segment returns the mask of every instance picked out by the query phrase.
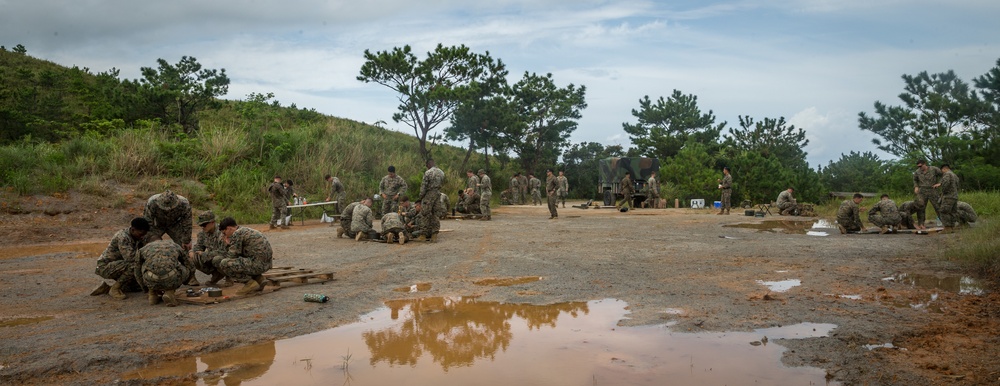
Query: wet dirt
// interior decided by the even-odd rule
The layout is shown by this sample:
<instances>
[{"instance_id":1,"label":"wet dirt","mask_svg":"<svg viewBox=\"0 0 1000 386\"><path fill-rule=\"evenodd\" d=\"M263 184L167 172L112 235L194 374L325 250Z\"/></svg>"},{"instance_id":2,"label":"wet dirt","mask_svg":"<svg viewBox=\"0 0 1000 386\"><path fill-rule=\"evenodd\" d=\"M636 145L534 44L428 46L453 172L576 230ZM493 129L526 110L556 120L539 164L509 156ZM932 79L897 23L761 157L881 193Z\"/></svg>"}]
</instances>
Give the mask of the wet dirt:
<instances>
[{"instance_id":1,"label":"wet dirt","mask_svg":"<svg viewBox=\"0 0 1000 386\"><path fill-rule=\"evenodd\" d=\"M524 277L502 278L491 278L478 280L474 281L474 284L482 286L510 286L530 283L538 281L542 279L541 277L534 276L536 277Z\"/></svg>"},{"instance_id":2,"label":"wet dirt","mask_svg":"<svg viewBox=\"0 0 1000 386\"><path fill-rule=\"evenodd\" d=\"M285 340L323 333L378 320L396 304L400 317L387 330L399 333L417 298L474 299L480 303L539 307L561 304L590 304L600 298L620 309L592 331L652 329L679 339L703 339L707 336L741 334L738 348L777 350L755 365L770 369L775 361L796 371L821 371L843 384L988 384L1000 382L1000 359L995 355L1000 333L1000 297L986 285L982 295L927 288L884 278L902 275L965 276L953 263L941 259L941 246L957 235L831 235L822 237L723 226L766 220L714 215L711 209L636 210L625 213L604 210L560 208L560 219L550 221L545 207L507 206L495 208L493 221L446 221L438 242L390 245L335 238L334 229L314 220L287 230L264 230L274 249L275 265L334 271L335 280L324 284L292 285L268 294L207 306L149 306L144 295L132 293L125 301L87 295L100 282L92 270L99 251L76 252L45 249L0 259L0 306L6 319L52 316L52 320L0 328L0 384L138 384L211 382L208 374L170 380L123 380L126 374L175 358L203 357L232 348L261 352L263 359L215 368L260 373L268 357L275 356L262 374L280 367L326 369L310 373L329 382L343 382L342 357L350 354L356 361L349 367L356 384L370 363L368 346L350 343L351 351L326 349L323 355L282 354ZM540 380L567 373L587 379L574 384L592 384L595 376L641 382L664 371L658 366L678 366L699 383L715 383L718 367L708 362L716 353L694 353L694 361L665 349L628 354L618 341L641 340L622 333L608 339L595 332L590 344L604 345L618 354L580 360L589 371L555 371L536 375ZM55 244L49 234L66 243L104 243L134 215L126 208L89 221L35 213L2 216L0 232L13 235L11 247ZM781 340L759 330L808 323L836 325L828 334ZM482 279L538 277L545 279L509 286L474 284ZM779 293L758 284L756 280L778 281L797 278L802 284ZM515 334L511 345L532 341L545 327ZM331 296L329 303L303 302L306 292ZM557 325L561 328L587 319L560 314ZM394 291L420 283L434 283L426 292ZM196 372L210 367L205 361L189 361ZM909 306L930 301L937 311ZM455 379L426 375L444 383L462 383ZM889 342L894 348L864 348ZM454 365L449 374L470 369ZM439 363L420 355L419 363ZM859 295L858 300L828 294ZM753 350L744 359L756 362ZM500 350L496 356L514 362ZM566 365L553 357L551 365ZM380 370L390 362L377 361Z\"/></svg>"}]
</instances>

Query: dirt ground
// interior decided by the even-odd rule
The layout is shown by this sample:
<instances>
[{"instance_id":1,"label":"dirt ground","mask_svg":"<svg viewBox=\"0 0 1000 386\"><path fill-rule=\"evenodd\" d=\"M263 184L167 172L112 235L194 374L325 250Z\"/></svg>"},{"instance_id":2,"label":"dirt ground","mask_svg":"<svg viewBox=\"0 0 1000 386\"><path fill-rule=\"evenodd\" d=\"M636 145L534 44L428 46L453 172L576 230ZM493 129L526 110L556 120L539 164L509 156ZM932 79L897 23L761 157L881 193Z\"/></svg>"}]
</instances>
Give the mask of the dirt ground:
<instances>
[{"instance_id":1,"label":"dirt ground","mask_svg":"<svg viewBox=\"0 0 1000 386\"><path fill-rule=\"evenodd\" d=\"M832 229L827 237L726 227L722 225L802 218L718 216L707 210L675 209L617 212L612 210L564 208L558 220L549 220L545 207L520 206L496 208L491 222L446 220L439 242L391 245L334 238L334 228L315 222L285 230L264 231L274 248L274 265L334 271L336 280L325 284L290 287L273 293L210 306L150 307L142 294L133 294L125 301L87 295L100 280L93 272L96 259L113 233L141 211L141 200L117 209L83 210L85 198L65 196L6 201L0 219L0 233L7 244L0 252L0 384L106 384L118 382L122 374L160 360L296 336L347 324L391 300L422 296L479 296L482 301L540 304L613 298L628 302L630 315L618 323L624 326L674 323L674 331L740 331L805 322L837 324L830 336L783 341L785 365L825 368L830 379L849 384L894 385L937 384L1000 384L1000 296L992 289L979 296L926 288L887 278L905 274L944 278L963 273L939 258L942 241L955 235L841 235ZM518 286L479 286L475 280L539 276L544 279ZM802 284L784 292L771 292L757 281L799 279ZM324 307L302 301L303 293L320 292L333 297ZM431 290L417 294L392 291L416 283L433 283ZM866 348L890 343L893 348Z\"/></svg>"}]
</instances>

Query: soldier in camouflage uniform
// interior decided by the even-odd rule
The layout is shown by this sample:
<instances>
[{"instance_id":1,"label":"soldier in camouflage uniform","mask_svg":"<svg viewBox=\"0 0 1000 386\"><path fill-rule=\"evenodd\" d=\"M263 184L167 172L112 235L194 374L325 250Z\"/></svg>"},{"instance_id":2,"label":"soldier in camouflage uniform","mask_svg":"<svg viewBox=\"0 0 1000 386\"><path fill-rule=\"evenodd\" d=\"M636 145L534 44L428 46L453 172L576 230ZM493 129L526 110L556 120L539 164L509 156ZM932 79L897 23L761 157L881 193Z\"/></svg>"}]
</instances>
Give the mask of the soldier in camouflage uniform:
<instances>
[{"instance_id":1,"label":"soldier in camouflage uniform","mask_svg":"<svg viewBox=\"0 0 1000 386\"><path fill-rule=\"evenodd\" d=\"M478 176L474 174L472 170L467 170L467 185L465 189L472 188L475 193L481 194L480 187L480 180Z\"/></svg>"},{"instance_id":2,"label":"soldier in camouflage uniform","mask_svg":"<svg viewBox=\"0 0 1000 386\"><path fill-rule=\"evenodd\" d=\"M422 205L419 201L414 203L413 207L408 210L404 221L406 228L410 235L409 238L424 236L422 241L426 241L427 235L423 233L426 228L425 217L421 215L422 209Z\"/></svg>"},{"instance_id":3,"label":"soldier in camouflage uniform","mask_svg":"<svg viewBox=\"0 0 1000 386\"><path fill-rule=\"evenodd\" d=\"M860 217L860 210L859 205L863 198L862 194L855 193L852 199L845 200L839 207L837 215L838 228L842 234L860 232L863 228Z\"/></svg>"},{"instance_id":4,"label":"soldier in camouflage uniform","mask_svg":"<svg viewBox=\"0 0 1000 386\"><path fill-rule=\"evenodd\" d=\"M512 188L509 188L502 191L500 197L500 204L503 205L513 205L513 197Z\"/></svg>"},{"instance_id":5,"label":"soldier in camouflage uniform","mask_svg":"<svg viewBox=\"0 0 1000 386\"><path fill-rule=\"evenodd\" d=\"M288 179L283 182L285 197L286 206L282 216L283 225L292 226L291 215L291 208L288 207L287 203L294 203L294 200L297 196L294 191L293 187L294 183L292 179Z\"/></svg>"},{"instance_id":6,"label":"soldier in camouflage uniform","mask_svg":"<svg viewBox=\"0 0 1000 386\"><path fill-rule=\"evenodd\" d=\"M532 205L540 205L542 201L540 193L541 189L541 181L532 174L534 173L529 173L529 186L530 192L532 199Z\"/></svg>"},{"instance_id":7,"label":"soldier in camouflage uniform","mask_svg":"<svg viewBox=\"0 0 1000 386\"><path fill-rule=\"evenodd\" d=\"M790 187L785 190L781 192L777 198L776 203L779 210L779 215L797 215L798 209L797 205L796 200L793 196L793 188Z\"/></svg>"},{"instance_id":8,"label":"soldier in camouflage uniform","mask_svg":"<svg viewBox=\"0 0 1000 386\"><path fill-rule=\"evenodd\" d=\"M925 229L926 207L928 201L933 205L936 212L940 213L939 202L939 191L936 189L940 186L939 181L943 174L939 168L927 165L926 160L918 160L917 165L918 167L913 176L915 199L915 212L917 216L916 229Z\"/></svg>"},{"instance_id":9,"label":"soldier in camouflage uniform","mask_svg":"<svg viewBox=\"0 0 1000 386\"><path fill-rule=\"evenodd\" d=\"M871 208L868 213L868 220L874 225L880 227L880 234L884 234L888 232L894 232L901 219L898 209L894 201L890 199L886 193L880 197L880 201Z\"/></svg>"},{"instance_id":10,"label":"soldier in camouflage uniform","mask_svg":"<svg viewBox=\"0 0 1000 386\"><path fill-rule=\"evenodd\" d=\"M729 167L723 167L724 177L718 181L719 183L718 187L721 191L721 205L719 215L728 215L731 207L730 198L731 200L732 184L732 176Z\"/></svg>"},{"instance_id":11,"label":"soldier in camouflage uniform","mask_svg":"<svg viewBox=\"0 0 1000 386\"><path fill-rule=\"evenodd\" d=\"M275 176L272 182L267 189L267 191L270 197L273 210L270 222L270 229L275 229L280 224L283 228L287 228L283 223L284 217L284 213L287 208L287 202L285 199L285 195L284 188L282 184L282 180L280 176Z\"/></svg>"},{"instance_id":12,"label":"soldier in camouflage uniform","mask_svg":"<svg viewBox=\"0 0 1000 386\"><path fill-rule=\"evenodd\" d=\"M958 200L959 180L956 174L951 171L950 165L944 164L941 168L943 174L939 184L941 199L939 215L945 228L945 231L952 231L957 221L956 216L956 207Z\"/></svg>"},{"instance_id":13,"label":"soldier in camouflage uniform","mask_svg":"<svg viewBox=\"0 0 1000 386\"><path fill-rule=\"evenodd\" d=\"M528 203L529 187L529 182L528 177L524 174L518 172L518 180L519 186L518 184L520 190L519 195L520 200L519 203L521 205L525 205Z\"/></svg>"},{"instance_id":14,"label":"soldier in camouflage uniform","mask_svg":"<svg viewBox=\"0 0 1000 386\"><path fill-rule=\"evenodd\" d=\"M438 206L435 209L435 213L436 217L440 220L446 219L451 206L450 199L447 194L442 192L438 195L440 197Z\"/></svg>"},{"instance_id":15,"label":"soldier in camouflage uniform","mask_svg":"<svg viewBox=\"0 0 1000 386\"><path fill-rule=\"evenodd\" d=\"M135 275L138 265L137 251L144 245L145 237L150 228L149 222L144 217L137 217L132 220L129 227L116 232L108 246L98 259L95 273L104 279L115 280L114 284L110 286L103 280L99 286L91 292L91 296L107 294L118 300L123 300L127 298L123 289L132 286L136 281Z\"/></svg>"},{"instance_id":16,"label":"soldier in camouflage uniform","mask_svg":"<svg viewBox=\"0 0 1000 386\"><path fill-rule=\"evenodd\" d=\"M335 199L337 203L334 210L336 212L340 212L342 207L346 206L346 190L344 186L338 178L329 174L328 174L323 178L331 184L330 191L325 201L331 201L331 199Z\"/></svg>"},{"instance_id":17,"label":"soldier in camouflage uniform","mask_svg":"<svg viewBox=\"0 0 1000 386\"><path fill-rule=\"evenodd\" d=\"M355 238L355 234L351 230L351 225L353 218L353 214L354 210L357 206L362 204L359 202L352 202L346 206L341 214L340 221L340 227L337 231L337 238L341 238L344 234L351 238Z\"/></svg>"},{"instance_id":18,"label":"soldier in camouflage uniform","mask_svg":"<svg viewBox=\"0 0 1000 386\"><path fill-rule=\"evenodd\" d=\"M367 197L361 201L361 205L355 206L353 211L350 231L355 235L355 240L358 241L371 239L377 237L372 237L375 232L372 227L374 219L374 215L371 208L373 202L372 198Z\"/></svg>"},{"instance_id":19,"label":"soldier in camouflage uniform","mask_svg":"<svg viewBox=\"0 0 1000 386\"><path fill-rule=\"evenodd\" d=\"M913 220L913 215L916 210L916 204L913 200L904 202L898 207L898 211L900 216L900 222L898 225L898 229L917 229Z\"/></svg>"},{"instance_id":20,"label":"soldier in camouflage uniform","mask_svg":"<svg viewBox=\"0 0 1000 386\"><path fill-rule=\"evenodd\" d=\"M176 289L180 287L185 279L190 275L189 267L185 264L187 260L183 249L172 242L160 240L152 242L139 250L139 258L141 262L141 277L148 294L149 304L154 305L163 300L168 306L172 307L178 304L174 294Z\"/></svg>"},{"instance_id":21,"label":"soldier in camouflage uniform","mask_svg":"<svg viewBox=\"0 0 1000 386\"><path fill-rule=\"evenodd\" d=\"M634 186L632 181L630 177L630 172L625 172L624 176L620 182L620 192L623 196L622 202L615 206L619 208L624 207L631 208L632 204L632 199L634 192Z\"/></svg>"},{"instance_id":22,"label":"soldier in camouflage uniform","mask_svg":"<svg viewBox=\"0 0 1000 386\"><path fill-rule=\"evenodd\" d=\"M519 204L521 200L520 195L520 186L519 173L515 173L513 177L511 178L509 188L511 192L511 196L510 198L513 205Z\"/></svg>"},{"instance_id":23,"label":"soldier in camouflage uniform","mask_svg":"<svg viewBox=\"0 0 1000 386\"><path fill-rule=\"evenodd\" d=\"M387 175L383 177L379 185L379 193L382 198L381 214L385 214L397 211L399 200L401 196L406 196L407 185L404 179L396 174L394 166L389 166Z\"/></svg>"},{"instance_id":24,"label":"soldier in camouflage uniform","mask_svg":"<svg viewBox=\"0 0 1000 386\"><path fill-rule=\"evenodd\" d=\"M546 187L548 208L550 212L550 219L555 219L558 217L556 201L557 200L556 193L558 190L558 183L555 176L553 174L551 169L547 170Z\"/></svg>"},{"instance_id":25,"label":"soldier in camouflage uniform","mask_svg":"<svg viewBox=\"0 0 1000 386\"><path fill-rule=\"evenodd\" d=\"M652 171L646 185L647 197L647 206L651 208L659 208L660 198L660 189L658 180L656 178L656 172Z\"/></svg>"},{"instance_id":26,"label":"soldier in camouflage uniform","mask_svg":"<svg viewBox=\"0 0 1000 386\"><path fill-rule=\"evenodd\" d=\"M202 229L198 234L193 248L190 254L194 267L198 270L212 277L205 285L212 287L228 287L233 284L227 280L219 283L225 277L213 264L216 258L223 255L226 249L221 236L221 232L217 230L216 218L212 211L207 211L198 216L198 224Z\"/></svg>"},{"instance_id":27,"label":"soldier in camouflage uniform","mask_svg":"<svg viewBox=\"0 0 1000 386\"><path fill-rule=\"evenodd\" d=\"M424 174L418 198L418 201L423 205L419 215L424 218L423 225L426 228L420 229L421 235L418 239L426 239L433 240L440 229L440 221L438 217L438 207L440 204L440 190L444 182L444 172L435 166L434 160L430 159L426 162L427 170Z\"/></svg>"},{"instance_id":28,"label":"soldier in camouflage uniform","mask_svg":"<svg viewBox=\"0 0 1000 386\"><path fill-rule=\"evenodd\" d=\"M192 221L192 209L189 200L168 190L163 193L150 196L144 209L144 217L152 225L146 236L146 242L162 239L163 234L167 234L171 240L187 251L191 249ZM193 273L193 266L188 265L191 276L185 279L185 283L195 286L199 285Z\"/></svg>"},{"instance_id":29,"label":"soldier in camouflage uniform","mask_svg":"<svg viewBox=\"0 0 1000 386\"><path fill-rule=\"evenodd\" d=\"M227 217L221 222L219 227L223 234L223 240L226 246L226 252L213 263L226 277L235 282L246 283L236 294L243 295L262 290L264 285L264 278L262 274L272 268L272 249L266 237L260 232L251 228L239 226L233 218Z\"/></svg>"},{"instance_id":30,"label":"soldier in camouflage uniform","mask_svg":"<svg viewBox=\"0 0 1000 386\"><path fill-rule=\"evenodd\" d=\"M399 205L397 212L388 213L382 216L381 221L381 226L382 230L381 235L383 239L385 239L387 244L392 244L396 239L400 245L404 244L410 236L405 224L406 218L405 212L409 210L410 204L407 196L402 196Z\"/></svg>"},{"instance_id":31,"label":"soldier in camouflage uniform","mask_svg":"<svg viewBox=\"0 0 1000 386\"><path fill-rule=\"evenodd\" d=\"M463 191L459 191L459 200L457 205L456 203L456 210L460 213L470 215L480 215L481 213L480 196L471 189L467 189Z\"/></svg>"},{"instance_id":32,"label":"soldier in camouflage uniform","mask_svg":"<svg viewBox=\"0 0 1000 386\"><path fill-rule=\"evenodd\" d=\"M565 208L566 199L568 195L568 189L569 191L568 183L568 179L564 176L564 171L560 170L557 179L558 187L559 185L558 197L562 203L562 207Z\"/></svg>"},{"instance_id":33,"label":"soldier in camouflage uniform","mask_svg":"<svg viewBox=\"0 0 1000 386\"><path fill-rule=\"evenodd\" d=\"M977 214L971 205L965 202L958 201L956 205L956 220L959 225L968 225L977 222L978 217Z\"/></svg>"},{"instance_id":34,"label":"soldier in camouflage uniform","mask_svg":"<svg viewBox=\"0 0 1000 386\"><path fill-rule=\"evenodd\" d=\"M490 203L492 195L492 186L490 177L486 174L484 169L478 169L479 183L477 189L480 195L480 211L482 215L481 220L486 221L491 220L491 216Z\"/></svg>"}]
</instances>

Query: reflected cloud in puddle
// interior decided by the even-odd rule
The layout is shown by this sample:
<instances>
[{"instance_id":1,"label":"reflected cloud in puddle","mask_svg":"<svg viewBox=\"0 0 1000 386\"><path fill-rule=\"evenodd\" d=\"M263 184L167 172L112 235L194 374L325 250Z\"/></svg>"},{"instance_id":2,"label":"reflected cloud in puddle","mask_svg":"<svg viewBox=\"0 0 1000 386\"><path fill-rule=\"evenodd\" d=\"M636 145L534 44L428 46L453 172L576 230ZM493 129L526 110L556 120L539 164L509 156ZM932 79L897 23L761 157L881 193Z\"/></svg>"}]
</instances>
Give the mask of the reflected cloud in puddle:
<instances>
[{"instance_id":1,"label":"reflected cloud in puddle","mask_svg":"<svg viewBox=\"0 0 1000 386\"><path fill-rule=\"evenodd\" d=\"M800 234L819 237L828 236L829 232L820 231L816 229L832 229L836 227L827 221L822 219L817 221L807 220L770 220L759 222L722 225L726 228L735 228L752 229L758 232L771 233Z\"/></svg>"},{"instance_id":2,"label":"reflected cloud in puddle","mask_svg":"<svg viewBox=\"0 0 1000 386\"><path fill-rule=\"evenodd\" d=\"M728 384L826 384L825 371L810 367L786 367L780 363L784 347L773 343L776 338L796 339L827 336L836 325L808 323L743 332L680 333L663 326L621 327L616 324L627 315L627 302L612 300L535 305L483 302L471 297L438 297L385 302L386 307L362 316L360 322L312 334L256 346L243 347L212 354L172 361L128 374L125 379L194 375L198 383L214 384L225 370L225 383L310 385L330 383L431 385L454 384L499 385L539 384L554 385L626 384L631 385L675 385ZM246 357L249 362L225 361L220 358ZM772 344L747 344L771 340Z\"/></svg>"},{"instance_id":3,"label":"reflected cloud in puddle","mask_svg":"<svg viewBox=\"0 0 1000 386\"><path fill-rule=\"evenodd\" d=\"M772 292L785 292L789 290L794 287L801 285L801 281L798 279L787 279L789 280L775 281L767 281L757 280L756 283L762 285L766 286Z\"/></svg>"},{"instance_id":4,"label":"reflected cloud in puddle","mask_svg":"<svg viewBox=\"0 0 1000 386\"><path fill-rule=\"evenodd\" d=\"M410 286L400 287L393 289L394 292L407 292L411 293L420 292L424 292L429 291L432 287L432 283L418 283Z\"/></svg>"}]
</instances>

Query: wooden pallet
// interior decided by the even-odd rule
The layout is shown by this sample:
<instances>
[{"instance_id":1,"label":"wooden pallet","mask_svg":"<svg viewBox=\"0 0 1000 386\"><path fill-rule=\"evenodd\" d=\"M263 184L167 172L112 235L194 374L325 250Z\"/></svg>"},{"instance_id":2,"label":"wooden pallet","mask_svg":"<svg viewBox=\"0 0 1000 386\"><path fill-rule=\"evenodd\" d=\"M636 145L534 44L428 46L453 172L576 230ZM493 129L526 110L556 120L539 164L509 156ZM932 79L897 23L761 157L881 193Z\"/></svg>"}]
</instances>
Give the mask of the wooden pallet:
<instances>
[{"instance_id":1,"label":"wooden pallet","mask_svg":"<svg viewBox=\"0 0 1000 386\"><path fill-rule=\"evenodd\" d=\"M221 288L223 296L215 297L210 297L206 294L201 294L197 297L187 297L186 291L189 287L198 290L202 287L195 287L183 286L176 291L176 298L181 303L203 305L214 304L272 293L286 287L281 284L294 284L298 285L322 283L334 280L332 272L317 272L313 270L290 267L274 267L263 274L265 287L260 291L246 295L240 295L236 293L243 285L238 283L228 288Z\"/></svg>"}]
</instances>

